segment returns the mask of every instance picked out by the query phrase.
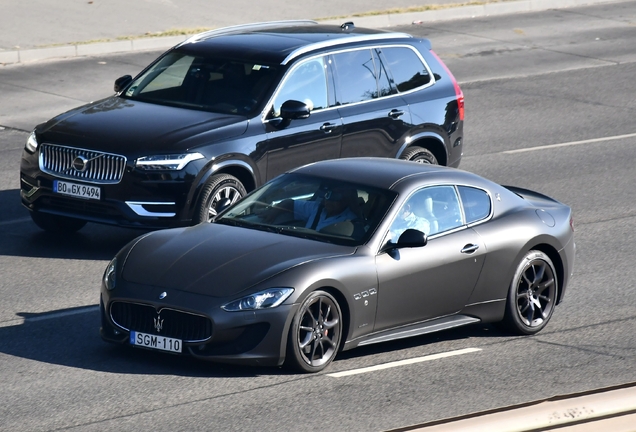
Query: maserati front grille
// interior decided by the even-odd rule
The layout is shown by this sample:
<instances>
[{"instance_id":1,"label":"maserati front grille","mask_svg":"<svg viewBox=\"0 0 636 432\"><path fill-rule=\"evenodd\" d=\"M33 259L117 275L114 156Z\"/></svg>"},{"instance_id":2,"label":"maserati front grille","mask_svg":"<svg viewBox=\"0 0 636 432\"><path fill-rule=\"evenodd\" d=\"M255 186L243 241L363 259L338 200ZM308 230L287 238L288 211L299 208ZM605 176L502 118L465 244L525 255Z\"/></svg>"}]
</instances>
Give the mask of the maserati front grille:
<instances>
[{"instance_id":1,"label":"maserati front grille","mask_svg":"<svg viewBox=\"0 0 636 432\"><path fill-rule=\"evenodd\" d=\"M185 342L196 342L208 340L212 335L212 323L210 319L204 316L167 308L156 310L153 306L135 303L116 301L110 307L110 315L113 323L128 331L134 331L179 339Z\"/></svg>"},{"instance_id":2,"label":"maserati front grille","mask_svg":"<svg viewBox=\"0 0 636 432\"><path fill-rule=\"evenodd\" d=\"M115 184L121 181L126 165L126 158L120 155L50 144L42 144L39 163L41 171L62 178L72 180L79 180L92 183L105 184Z\"/></svg>"}]
</instances>

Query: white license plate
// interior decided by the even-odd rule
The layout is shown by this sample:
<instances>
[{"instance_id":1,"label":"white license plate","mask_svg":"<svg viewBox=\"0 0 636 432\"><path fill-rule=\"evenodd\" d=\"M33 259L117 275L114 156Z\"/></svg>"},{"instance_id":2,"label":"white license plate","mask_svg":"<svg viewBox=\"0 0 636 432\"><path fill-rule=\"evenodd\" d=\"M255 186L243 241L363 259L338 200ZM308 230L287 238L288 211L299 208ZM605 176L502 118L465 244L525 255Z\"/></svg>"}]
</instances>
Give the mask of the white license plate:
<instances>
[{"instance_id":1,"label":"white license plate","mask_svg":"<svg viewBox=\"0 0 636 432\"><path fill-rule=\"evenodd\" d=\"M100 187L93 186L74 183L56 180L53 183L53 192L75 197L87 199L94 199L99 200L101 196L101 191Z\"/></svg>"},{"instance_id":2,"label":"white license plate","mask_svg":"<svg viewBox=\"0 0 636 432\"><path fill-rule=\"evenodd\" d=\"M132 331L130 332L130 344L133 345L148 348L166 351L180 353L182 352L182 341L178 339L169 338L161 336L153 335Z\"/></svg>"}]
</instances>

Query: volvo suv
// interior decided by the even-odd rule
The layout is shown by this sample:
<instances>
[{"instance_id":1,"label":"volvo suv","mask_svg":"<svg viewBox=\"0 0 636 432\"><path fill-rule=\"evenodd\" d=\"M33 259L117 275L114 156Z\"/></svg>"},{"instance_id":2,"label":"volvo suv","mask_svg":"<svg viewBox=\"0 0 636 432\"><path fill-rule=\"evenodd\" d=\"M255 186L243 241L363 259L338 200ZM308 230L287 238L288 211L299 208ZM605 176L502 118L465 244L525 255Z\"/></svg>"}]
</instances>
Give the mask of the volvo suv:
<instances>
[{"instance_id":1,"label":"volvo suv","mask_svg":"<svg viewBox=\"0 0 636 432\"><path fill-rule=\"evenodd\" d=\"M21 201L29 209L33 221L42 229L55 232L74 232L90 222L154 229L197 224L214 218L219 208L236 201L265 182L289 169L319 160L359 156L376 156L458 167L463 151L464 96L454 77L432 49L430 41L402 33L356 27L350 21L341 26L320 24L312 21L281 21L234 26L205 32L192 37L165 52L137 76L124 75L114 82L114 95L69 111L35 127L27 140L20 163Z\"/></svg>"}]
</instances>

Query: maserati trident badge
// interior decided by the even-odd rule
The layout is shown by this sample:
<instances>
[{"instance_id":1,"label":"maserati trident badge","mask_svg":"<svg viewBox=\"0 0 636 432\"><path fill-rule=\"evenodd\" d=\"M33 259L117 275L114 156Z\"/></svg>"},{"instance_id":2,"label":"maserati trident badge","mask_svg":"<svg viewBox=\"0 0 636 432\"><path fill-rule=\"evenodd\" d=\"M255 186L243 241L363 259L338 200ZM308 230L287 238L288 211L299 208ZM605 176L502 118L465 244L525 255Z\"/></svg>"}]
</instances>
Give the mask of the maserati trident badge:
<instances>
[{"instance_id":1,"label":"maserati trident badge","mask_svg":"<svg viewBox=\"0 0 636 432\"><path fill-rule=\"evenodd\" d=\"M154 317L154 327L158 334L159 333L160 333L162 329L164 320L162 319L161 318L159 314L158 315L155 319Z\"/></svg>"}]
</instances>

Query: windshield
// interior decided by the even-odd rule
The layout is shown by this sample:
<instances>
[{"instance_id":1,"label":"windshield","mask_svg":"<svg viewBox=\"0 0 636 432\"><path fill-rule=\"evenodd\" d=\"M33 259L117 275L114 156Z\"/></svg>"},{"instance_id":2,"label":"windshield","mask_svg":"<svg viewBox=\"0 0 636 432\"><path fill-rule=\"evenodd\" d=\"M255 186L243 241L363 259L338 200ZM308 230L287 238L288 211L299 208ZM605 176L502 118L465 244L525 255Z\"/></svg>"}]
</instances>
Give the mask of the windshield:
<instances>
[{"instance_id":1,"label":"windshield","mask_svg":"<svg viewBox=\"0 0 636 432\"><path fill-rule=\"evenodd\" d=\"M262 104L268 95L277 73L277 67L272 65L256 64L221 58L210 58L173 51L160 59L144 73L132 82L125 92L124 97L145 102L204 110L222 113L247 115L256 111Z\"/></svg>"},{"instance_id":2,"label":"windshield","mask_svg":"<svg viewBox=\"0 0 636 432\"><path fill-rule=\"evenodd\" d=\"M366 243L386 213L396 194L391 191L378 189L358 184L332 180L319 177L291 173L280 176L246 197L218 217L214 222L242 226L248 228L272 231L277 233L346 245L356 246Z\"/></svg>"}]
</instances>

